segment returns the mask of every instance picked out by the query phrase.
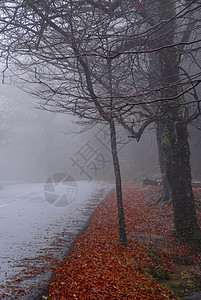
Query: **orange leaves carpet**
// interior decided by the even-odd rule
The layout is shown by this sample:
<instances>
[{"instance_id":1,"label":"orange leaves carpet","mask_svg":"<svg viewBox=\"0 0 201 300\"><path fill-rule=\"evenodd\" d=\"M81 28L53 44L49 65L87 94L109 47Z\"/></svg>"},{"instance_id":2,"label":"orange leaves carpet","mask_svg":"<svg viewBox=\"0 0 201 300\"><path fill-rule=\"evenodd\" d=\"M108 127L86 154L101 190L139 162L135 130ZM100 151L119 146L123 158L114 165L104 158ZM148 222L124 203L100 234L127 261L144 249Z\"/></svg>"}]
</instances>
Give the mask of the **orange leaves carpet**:
<instances>
[{"instance_id":1,"label":"orange leaves carpet","mask_svg":"<svg viewBox=\"0 0 201 300\"><path fill-rule=\"evenodd\" d=\"M172 207L168 207L160 211L157 204L151 205L151 200L159 198L159 188L154 188L147 190L141 189L139 185L130 184L124 186L123 191L124 206L129 245L128 249L122 246L118 242L118 227L116 198L115 191L112 191L93 213L88 229L82 235L78 236L71 254L67 256L65 260L59 263L55 272L56 276L49 286L49 293L43 298L52 300L73 299L77 299L81 300L90 299L116 299L177 299L164 286L159 284L150 273L150 269L160 272L160 268L167 269L170 273L174 271L175 266L172 250L177 257L184 252L189 254L187 249L181 245L178 245L169 234L173 227ZM155 259L152 251L153 247L161 259L163 265Z\"/></svg>"}]
</instances>

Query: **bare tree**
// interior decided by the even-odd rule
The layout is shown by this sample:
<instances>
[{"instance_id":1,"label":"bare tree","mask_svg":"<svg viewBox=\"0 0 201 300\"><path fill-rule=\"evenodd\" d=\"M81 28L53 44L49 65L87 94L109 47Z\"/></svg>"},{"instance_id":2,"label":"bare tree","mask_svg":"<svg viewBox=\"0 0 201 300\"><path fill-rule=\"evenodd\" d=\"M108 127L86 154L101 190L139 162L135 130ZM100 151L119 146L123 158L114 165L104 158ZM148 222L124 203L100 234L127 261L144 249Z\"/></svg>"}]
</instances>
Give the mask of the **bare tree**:
<instances>
[{"instance_id":1,"label":"bare tree","mask_svg":"<svg viewBox=\"0 0 201 300\"><path fill-rule=\"evenodd\" d=\"M192 97L191 92L195 91L200 81L200 65L197 72L192 72L187 76L181 75L184 57L194 64L198 64L196 54L200 47L198 15L201 6L200 1L179 1L169 0L165 2L158 0L153 0L143 4L136 1L135 6L132 1L95 1L91 0L81 1L29 1L8 1L4 0L0 5L2 16L0 20L2 36L2 56L8 61L14 61L25 73L17 74L27 82L35 83L38 89L33 92L43 100L42 107L49 110L61 112L70 112L88 120L103 121L110 124L111 140L114 144L112 150L115 168L115 174L119 175L118 164L115 147L115 122L122 124L127 131L135 138L139 140L143 132L151 123L159 123L161 143L165 157L167 179L172 191L175 227L177 234L182 237L193 242L200 239L200 230L198 226L191 182L190 153L189 149L187 128L188 124L200 115L200 100ZM150 55L156 55L158 64L157 79L154 85L149 80L151 72ZM120 188L120 179L116 180ZM121 197L120 189L117 197Z\"/></svg>"},{"instance_id":2,"label":"bare tree","mask_svg":"<svg viewBox=\"0 0 201 300\"><path fill-rule=\"evenodd\" d=\"M36 6L37 3L27 1L27 5L14 6L15 14L18 15L18 10L22 9L25 18L20 25L20 35L24 28L24 22L30 15L30 9L33 14L31 24L34 18L36 21L34 28L31 29L30 35L34 34L27 42L24 38L24 41L14 45L14 49L6 49L6 54L13 57L18 66L23 66L23 69L28 71L32 77L31 82L35 82L39 87L38 91L32 91L46 101L42 103L42 108L54 111L78 114L80 118L84 118L95 121L102 121L108 123L111 137L111 146L114 168L116 183L117 202L119 227L119 240L123 246L128 246L122 196L121 175L117 150L115 120L114 122L113 110L116 113L113 107L112 95L112 78L109 71L110 65L110 61L105 60L105 65L100 67L100 71L105 72L104 67L108 70L106 71L109 82L104 94L109 97L105 102L97 96L105 91L100 90L100 74L96 85L92 75L91 68L93 63L95 68L94 62L89 62L90 58L85 57L79 54L84 43L86 46L89 39L85 39L81 45L79 31L83 26L86 27L88 22L93 18L93 13L87 21L85 8L81 13L81 16L75 20L73 12L74 6L71 2L66 8L67 13L65 17L68 25L67 31L63 26L62 21L59 25L55 20L55 16L62 17L62 12L58 13L60 9L63 10L63 6L60 7L48 6L43 2L39 1L39 5L44 5L45 11L41 10L41 6ZM44 34L46 27L48 31L48 35L52 35L52 40L48 39ZM30 45L37 34L35 45L30 50ZM7 2L4 8L7 13L11 10ZM17 27L17 17L14 22L14 28ZM25 31L32 26L27 23ZM29 78L25 75L25 81L29 83ZM69 59L65 60L66 52L68 53ZM37 26L41 26L39 32L37 33ZM27 58L27 51L31 51ZM54 16L49 17L48 12ZM22 61L19 53L23 56ZM4 31L8 28L5 25ZM13 42L19 34L18 32ZM67 47L67 51L63 50ZM66 95L69 98L65 99ZM5 23L8 21L4 19Z\"/></svg>"}]
</instances>

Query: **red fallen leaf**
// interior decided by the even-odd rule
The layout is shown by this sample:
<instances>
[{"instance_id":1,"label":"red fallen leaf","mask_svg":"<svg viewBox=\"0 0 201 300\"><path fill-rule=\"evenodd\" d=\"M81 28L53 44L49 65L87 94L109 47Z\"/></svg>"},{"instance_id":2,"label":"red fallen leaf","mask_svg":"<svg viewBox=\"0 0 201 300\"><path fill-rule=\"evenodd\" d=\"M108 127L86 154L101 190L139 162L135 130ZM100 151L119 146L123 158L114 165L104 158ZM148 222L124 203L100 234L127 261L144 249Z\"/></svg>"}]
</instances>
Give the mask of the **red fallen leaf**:
<instances>
[{"instance_id":1,"label":"red fallen leaf","mask_svg":"<svg viewBox=\"0 0 201 300\"><path fill-rule=\"evenodd\" d=\"M149 276L147 276L147 269L160 270L160 268L165 268L172 272L176 267L172 255L191 255L197 262L201 262L201 255L194 257L186 245L177 244L178 242L170 233L173 227L172 207L168 206L162 211L163 217L159 212L157 204L153 205L149 208L147 205L151 203L146 194L148 192L152 194L157 193L157 187L153 188L146 192L139 189L139 186L133 185L126 185L124 191L124 199L125 215L130 247L126 248L118 244L118 230L116 197L115 192L111 192L105 200L98 207L93 214L89 227L84 234L79 236L75 243L73 252L62 262L57 266L55 279L50 283L48 296L51 300L74 299L82 300L93 299L154 299L177 299L167 289L156 282ZM153 259L153 254L151 249L152 245L157 249L157 253L163 263L163 266Z\"/></svg>"},{"instance_id":2,"label":"red fallen leaf","mask_svg":"<svg viewBox=\"0 0 201 300\"><path fill-rule=\"evenodd\" d=\"M18 293L25 293L25 290L23 289L18 289Z\"/></svg>"}]
</instances>

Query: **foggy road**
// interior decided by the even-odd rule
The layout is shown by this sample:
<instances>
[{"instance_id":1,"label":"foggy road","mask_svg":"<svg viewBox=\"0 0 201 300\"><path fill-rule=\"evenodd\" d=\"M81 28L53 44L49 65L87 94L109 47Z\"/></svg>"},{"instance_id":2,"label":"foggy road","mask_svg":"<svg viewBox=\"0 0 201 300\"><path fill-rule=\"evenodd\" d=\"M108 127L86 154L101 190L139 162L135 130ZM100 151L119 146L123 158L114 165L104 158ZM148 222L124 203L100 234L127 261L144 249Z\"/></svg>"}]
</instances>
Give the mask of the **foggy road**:
<instances>
[{"instance_id":1,"label":"foggy road","mask_svg":"<svg viewBox=\"0 0 201 300\"><path fill-rule=\"evenodd\" d=\"M0 199L0 295L2 298L2 293L7 295L5 299L13 299L25 290L26 296L24 297L20 296L20 299L33 299L37 296L37 292L44 289L44 282L48 280L51 274L46 268L48 264L48 259L52 258L61 259L71 248L77 234L81 232L85 226L92 212L105 197L108 192L113 188L112 184L101 182L89 182L85 181L71 182L64 182L50 182L46 184L29 184L0 182Z\"/></svg>"}]
</instances>

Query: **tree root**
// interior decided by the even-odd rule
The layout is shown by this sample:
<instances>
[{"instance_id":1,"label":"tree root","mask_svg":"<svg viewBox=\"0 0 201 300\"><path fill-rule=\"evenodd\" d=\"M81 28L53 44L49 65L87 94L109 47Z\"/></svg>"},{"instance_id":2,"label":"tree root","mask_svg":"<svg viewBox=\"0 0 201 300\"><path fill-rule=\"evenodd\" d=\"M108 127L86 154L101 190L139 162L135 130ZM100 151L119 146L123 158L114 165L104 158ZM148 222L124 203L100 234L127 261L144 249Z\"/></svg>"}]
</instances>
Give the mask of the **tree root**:
<instances>
[{"instance_id":1,"label":"tree root","mask_svg":"<svg viewBox=\"0 0 201 300\"><path fill-rule=\"evenodd\" d=\"M169 195L162 193L162 195L158 198L160 199L153 200L153 202L148 204L147 207L150 207L156 204L160 204L159 209L160 212L164 207L164 206L169 205L172 203L172 199L173 198L169 197Z\"/></svg>"},{"instance_id":2,"label":"tree root","mask_svg":"<svg viewBox=\"0 0 201 300\"><path fill-rule=\"evenodd\" d=\"M165 207L163 206L167 206L171 204L172 202L172 198L168 198L170 199L167 201L162 201L160 204L159 211L160 211Z\"/></svg>"}]
</instances>

